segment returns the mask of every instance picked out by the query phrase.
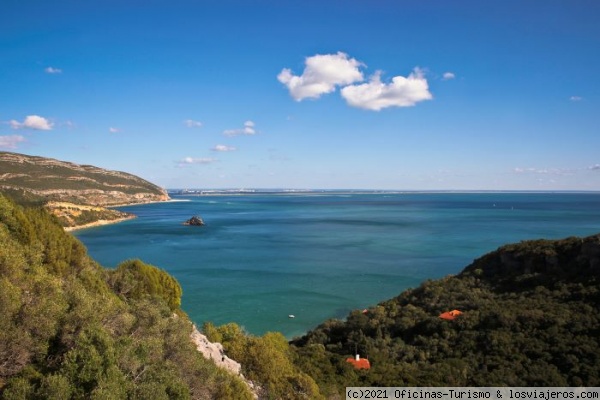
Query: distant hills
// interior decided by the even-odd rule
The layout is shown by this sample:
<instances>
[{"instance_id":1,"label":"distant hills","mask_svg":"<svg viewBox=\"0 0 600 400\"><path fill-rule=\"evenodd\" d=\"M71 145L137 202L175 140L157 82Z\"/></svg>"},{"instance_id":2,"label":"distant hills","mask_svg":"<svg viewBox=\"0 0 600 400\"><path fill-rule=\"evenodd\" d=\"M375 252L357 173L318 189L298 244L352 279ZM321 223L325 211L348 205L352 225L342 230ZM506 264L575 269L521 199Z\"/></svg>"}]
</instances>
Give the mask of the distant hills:
<instances>
[{"instance_id":1,"label":"distant hills","mask_svg":"<svg viewBox=\"0 0 600 400\"><path fill-rule=\"evenodd\" d=\"M4 191L26 192L25 196L32 198L38 197L50 201L61 201L79 204L101 206L107 206L130 203L141 203L155 201L163 201L169 198L165 190L137 176L123 172L108 170L88 165L81 165L49 158L6 152L0 152L0 188Z\"/></svg>"},{"instance_id":2,"label":"distant hills","mask_svg":"<svg viewBox=\"0 0 600 400\"><path fill-rule=\"evenodd\" d=\"M106 206L143 203L168 200L169 196L165 190L137 176L123 172L104 169L89 165L81 165L49 158L0 151L0 192L23 204L31 204L44 205L59 218L64 226L71 227L94 223L100 220L107 221L128 218L126 214L113 210L105 209Z\"/></svg>"}]
</instances>

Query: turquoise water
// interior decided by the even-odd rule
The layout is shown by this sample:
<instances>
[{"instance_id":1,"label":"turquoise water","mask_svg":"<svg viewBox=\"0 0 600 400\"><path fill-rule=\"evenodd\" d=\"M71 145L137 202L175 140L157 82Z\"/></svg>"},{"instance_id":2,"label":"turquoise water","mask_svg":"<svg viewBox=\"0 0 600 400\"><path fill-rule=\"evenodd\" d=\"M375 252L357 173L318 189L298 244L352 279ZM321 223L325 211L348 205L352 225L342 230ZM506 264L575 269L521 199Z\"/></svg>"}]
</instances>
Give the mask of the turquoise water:
<instances>
[{"instance_id":1,"label":"turquoise water","mask_svg":"<svg viewBox=\"0 0 600 400\"><path fill-rule=\"evenodd\" d=\"M301 194L260 194L205 196L173 196L177 201L119 208L136 214L139 218L118 224L88 229L75 233L88 248L90 254L104 266L111 267L128 258L137 258L166 270L178 279L184 290L182 307L198 325L207 320L219 324L235 321L252 334L261 334L267 331L280 331L288 337L299 335L329 318L343 318L350 310L363 308L397 295L406 288L417 286L423 280L458 273L474 259L506 243L529 239L592 235L600 232L600 193L411 193L389 194L347 193L305 193ZM207 224L203 227L182 226L182 222L194 215L200 215Z\"/></svg>"}]
</instances>

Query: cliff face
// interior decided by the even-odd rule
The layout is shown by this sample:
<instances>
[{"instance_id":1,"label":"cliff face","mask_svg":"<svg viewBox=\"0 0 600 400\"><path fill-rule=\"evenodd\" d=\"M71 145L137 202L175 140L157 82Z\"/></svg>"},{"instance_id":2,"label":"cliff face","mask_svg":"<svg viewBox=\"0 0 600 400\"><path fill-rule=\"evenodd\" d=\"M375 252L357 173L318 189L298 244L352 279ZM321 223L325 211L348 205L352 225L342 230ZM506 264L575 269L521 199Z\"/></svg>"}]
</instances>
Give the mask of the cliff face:
<instances>
[{"instance_id":1,"label":"cliff face","mask_svg":"<svg viewBox=\"0 0 600 400\"><path fill-rule=\"evenodd\" d=\"M0 152L0 192L15 193L24 198L41 200L44 202L55 201L98 206L110 206L114 205L142 203L168 200L169 197L165 190L145 180L134 175L118 171L108 170L88 165L83 165L47 158L7 152Z\"/></svg>"}]
</instances>

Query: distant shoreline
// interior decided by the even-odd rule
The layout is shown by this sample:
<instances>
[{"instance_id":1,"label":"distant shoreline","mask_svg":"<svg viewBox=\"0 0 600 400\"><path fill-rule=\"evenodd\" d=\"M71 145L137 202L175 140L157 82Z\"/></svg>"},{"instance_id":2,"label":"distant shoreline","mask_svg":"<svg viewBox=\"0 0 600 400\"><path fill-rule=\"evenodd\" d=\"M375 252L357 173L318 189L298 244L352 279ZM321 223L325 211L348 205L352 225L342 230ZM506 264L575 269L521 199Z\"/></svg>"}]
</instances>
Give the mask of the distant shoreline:
<instances>
[{"instance_id":1,"label":"distant shoreline","mask_svg":"<svg viewBox=\"0 0 600 400\"><path fill-rule=\"evenodd\" d=\"M197 189L184 192L172 190L170 196L208 197L215 196L241 196L264 195L332 195L341 194L364 195L380 194L387 195L438 194L600 194L600 190L449 190L420 190L362 189L254 189L250 190L210 189Z\"/></svg>"},{"instance_id":2,"label":"distant shoreline","mask_svg":"<svg viewBox=\"0 0 600 400\"><path fill-rule=\"evenodd\" d=\"M112 220L100 220L86 224L70 227L64 227L64 231L71 232L84 229L100 226L115 224L125 221L137 218L137 216L132 214L126 217L116 219Z\"/></svg>"}]
</instances>

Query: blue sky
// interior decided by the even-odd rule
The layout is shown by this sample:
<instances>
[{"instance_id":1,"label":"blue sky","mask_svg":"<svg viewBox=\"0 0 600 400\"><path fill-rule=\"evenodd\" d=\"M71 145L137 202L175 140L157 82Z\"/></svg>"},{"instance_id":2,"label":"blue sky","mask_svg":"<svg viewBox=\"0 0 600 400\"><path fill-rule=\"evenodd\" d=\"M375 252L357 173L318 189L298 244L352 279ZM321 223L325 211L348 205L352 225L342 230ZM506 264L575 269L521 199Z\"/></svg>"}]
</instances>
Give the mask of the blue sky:
<instances>
[{"instance_id":1,"label":"blue sky","mask_svg":"<svg viewBox=\"0 0 600 400\"><path fill-rule=\"evenodd\" d=\"M0 16L0 149L55 158L130 172L168 188L343 188L409 190L600 190L600 2L593 0L416 1L260 1L122 0L56 1L4 0Z\"/></svg>"}]
</instances>

